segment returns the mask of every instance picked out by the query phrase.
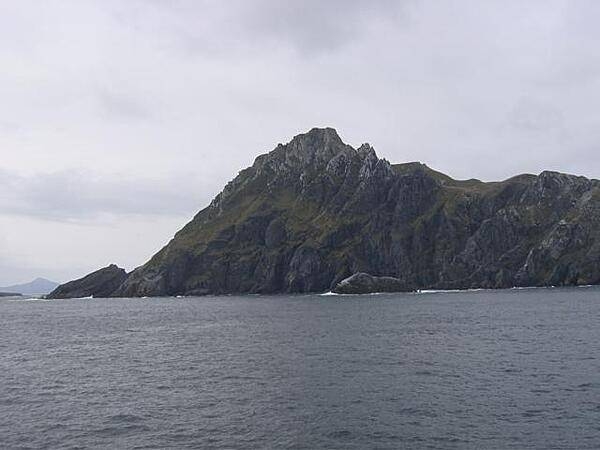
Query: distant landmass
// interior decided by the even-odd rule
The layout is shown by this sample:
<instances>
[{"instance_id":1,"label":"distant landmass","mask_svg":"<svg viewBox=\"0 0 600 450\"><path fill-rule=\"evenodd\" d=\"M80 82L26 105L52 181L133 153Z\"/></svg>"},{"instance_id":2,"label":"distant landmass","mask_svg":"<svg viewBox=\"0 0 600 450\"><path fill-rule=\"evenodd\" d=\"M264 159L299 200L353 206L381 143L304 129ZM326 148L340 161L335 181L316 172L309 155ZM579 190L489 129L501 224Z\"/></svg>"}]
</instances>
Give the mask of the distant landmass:
<instances>
[{"instance_id":1,"label":"distant landmass","mask_svg":"<svg viewBox=\"0 0 600 450\"><path fill-rule=\"evenodd\" d=\"M47 294L54 290L59 284L53 281L48 280L44 278L37 278L31 282L20 284L4 287L0 287L0 291L20 293L26 295L43 294Z\"/></svg>"},{"instance_id":2,"label":"distant landmass","mask_svg":"<svg viewBox=\"0 0 600 450\"><path fill-rule=\"evenodd\" d=\"M394 164L379 158L368 143L356 149L342 142L334 128L313 129L257 158L252 166L241 172L161 250L145 264L128 274L113 265L56 289L49 297L101 295L116 296L151 296L243 293L362 292L432 289L499 288L518 286L583 285L600 283L600 181L549 171L536 175L522 174L501 182L483 182L476 179L457 180L417 162Z\"/></svg>"},{"instance_id":3,"label":"distant landmass","mask_svg":"<svg viewBox=\"0 0 600 450\"><path fill-rule=\"evenodd\" d=\"M8 297L19 296L22 294L11 292L0 292L0 297Z\"/></svg>"}]
</instances>

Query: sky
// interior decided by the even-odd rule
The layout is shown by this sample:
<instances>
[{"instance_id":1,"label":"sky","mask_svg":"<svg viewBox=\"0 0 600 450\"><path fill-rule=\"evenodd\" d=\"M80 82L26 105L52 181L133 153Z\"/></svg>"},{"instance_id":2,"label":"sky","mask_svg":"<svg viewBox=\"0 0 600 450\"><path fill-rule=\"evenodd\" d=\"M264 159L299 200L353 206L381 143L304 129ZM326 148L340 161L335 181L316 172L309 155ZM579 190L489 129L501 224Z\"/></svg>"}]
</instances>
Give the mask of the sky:
<instances>
[{"instance_id":1,"label":"sky","mask_svg":"<svg viewBox=\"0 0 600 450\"><path fill-rule=\"evenodd\" d=\"M390 162L420 161L455 178L504 179L519 173L539 173L546 168L600 179L600 2L579 0L510 1L264 0L72 0L0 0L0 286L44 276L62 283L114 262L129 270L144 263L221 190L224 185L258 156L312 127L335 127L344 141L355 146L367 141Z\"/></svg>"}]
</instances>

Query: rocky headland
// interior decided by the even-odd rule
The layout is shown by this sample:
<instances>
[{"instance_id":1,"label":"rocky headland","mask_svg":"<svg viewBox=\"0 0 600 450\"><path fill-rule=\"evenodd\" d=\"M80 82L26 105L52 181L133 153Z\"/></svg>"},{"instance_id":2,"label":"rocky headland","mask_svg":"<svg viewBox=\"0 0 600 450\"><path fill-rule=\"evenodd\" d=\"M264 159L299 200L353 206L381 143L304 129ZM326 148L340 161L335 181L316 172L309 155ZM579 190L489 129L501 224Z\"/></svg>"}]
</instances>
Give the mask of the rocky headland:
<instances>
[{"instance_id":1,"label":"rocky headland","mask_svg":"<svg viewBox=\"0 0 600 450\"><path fill-rule=\"evenodd\" d=\"M453 179L418 162L394 164L379 158L368 143L356 149L342 142L333 128L312 129L256 159L252 166L242 171L161 250L145 264L128 274L114 265L61 286L50 294L49 298L91 296L156 296L246 293L293 293L341 290L347 285L362 293L383 287L388 290L494 288L520 286L583 285L600 283L600 181L545 170L539 175L524 174L499 182ZM339 283L355 274L352 283Z\"/></svg>"}]
</instances>

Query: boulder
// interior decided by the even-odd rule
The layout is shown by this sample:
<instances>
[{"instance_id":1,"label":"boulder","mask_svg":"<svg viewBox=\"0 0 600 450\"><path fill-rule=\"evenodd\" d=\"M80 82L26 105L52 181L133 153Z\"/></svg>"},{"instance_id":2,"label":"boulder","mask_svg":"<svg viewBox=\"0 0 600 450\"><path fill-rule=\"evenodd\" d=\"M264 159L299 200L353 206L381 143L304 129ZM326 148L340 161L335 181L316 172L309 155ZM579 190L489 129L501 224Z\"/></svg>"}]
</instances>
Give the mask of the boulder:
<instances>
[{"instance_id":1,"label":"boulder","mask_svg":"<svg viewBox=\"0 0 600 450\"><path fill-rule=\"evenodd\" d=\"M397 278L385 276L374 276L363 272L359 272L339 282L332 291L339 294L361 294L411 291L412 289L404 282Z\"/></svg>"}]
</instances>

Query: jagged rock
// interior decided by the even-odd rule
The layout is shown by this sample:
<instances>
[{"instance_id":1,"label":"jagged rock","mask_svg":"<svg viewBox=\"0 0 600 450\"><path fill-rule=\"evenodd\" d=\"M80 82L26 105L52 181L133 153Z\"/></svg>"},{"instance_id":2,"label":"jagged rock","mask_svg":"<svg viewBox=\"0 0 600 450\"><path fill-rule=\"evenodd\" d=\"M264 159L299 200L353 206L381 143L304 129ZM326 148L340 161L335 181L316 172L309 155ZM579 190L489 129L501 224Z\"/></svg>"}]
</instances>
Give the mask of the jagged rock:
<instances>
[{"instance_id":1,"label":"jagged rock","mask_svg":"<svg viewBox=\"0 0 600 450\"><path fill-rule=\"evenodd\" d=\"M108 297L124 282L127 277L126 271L113 264L112 264L80 279L76 280L60 285L56 289L46 296L46 298L54 299L67 298L79 298L92 296L99 297Z\"/></svg>"},{"instance_id":2,"label":"jagged rock","mask_svg":"<svg viewBox=\"0 0 600 450\"><path fill-rule=\"evenodd\" d=\"M403 289L501 288L514 286L600 284L600 182L557 172L544 172L539 175L520 175L501 182L485 183L478 180L455 180L418 162L393 165L377 156L373 148L366 143L357 149L343 143L333 128L311 130L257 158L252 166L242 171L160 251L148 262L131 273L110 295L117 296L195 295L202 294L307 292L331 290L342 280L358 272L397 279Z\"/></svg>"},{"instance_id":3,"label":"jagged rock","mask_svg":"<svg viewBox=\"0 0 600 450\"><path fill-rule=\"evenodd\" d=\"M357 273L341 281L334 287L333 292L341 294L361 294L409 291L413 289L400 279L392 277L379 277L370 275L366 273Z\"/></svg>"}]
</instances>

